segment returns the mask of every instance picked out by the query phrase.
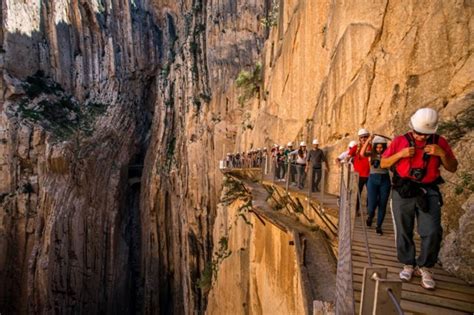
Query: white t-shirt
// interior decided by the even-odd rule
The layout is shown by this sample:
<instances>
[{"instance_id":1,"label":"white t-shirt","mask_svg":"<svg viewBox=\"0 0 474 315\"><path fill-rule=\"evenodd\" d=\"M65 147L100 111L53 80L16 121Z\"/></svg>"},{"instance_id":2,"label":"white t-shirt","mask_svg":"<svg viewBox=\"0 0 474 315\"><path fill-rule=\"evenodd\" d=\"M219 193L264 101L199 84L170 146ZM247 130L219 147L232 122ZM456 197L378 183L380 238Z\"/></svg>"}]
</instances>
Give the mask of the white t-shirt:
<instances>
[{"instance_id":1,"label":"white t-shirt","mask_svg":"<svg viewBox=\"0 0 474 315\"><path fill-rule=\"evenodd\" d=\"M338 160L344 163L346 162L346 158L349 157L349 151L351 150L346 150L348 151L345 151L338 156Z\"/></svg>"}]
</instances>

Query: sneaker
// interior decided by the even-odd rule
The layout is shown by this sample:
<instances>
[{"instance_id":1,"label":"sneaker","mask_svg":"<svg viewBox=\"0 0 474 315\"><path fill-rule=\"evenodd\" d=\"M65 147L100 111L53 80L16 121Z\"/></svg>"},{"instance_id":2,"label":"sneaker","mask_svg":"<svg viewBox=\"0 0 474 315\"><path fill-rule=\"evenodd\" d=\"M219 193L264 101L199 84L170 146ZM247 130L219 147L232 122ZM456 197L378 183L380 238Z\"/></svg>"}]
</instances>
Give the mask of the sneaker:
<instances>
[{"instance_id":1,"label":"sneaker","mask_svg":"<svg viewBox=\"0 0 474 315\"><path fill-rule=\"evenodd\" d=\"M411 280L414 271L414 267L410 265L404 265L403 269L399 274L400 279L403 281L407 281L407 282Z\"/></svg>"},{"instance_id":2,"label":"sneaker","mask_svg":"<svg viewBox=\"0 0 474 315\"><path fill-rule=\"evenodd\" d=\"M433 277L433 273L429 270L431 269L424 267L420 267L422 268L418 268L416 274L417 276L421 276L421 286L426 289L429 290L434 290L436 285L434 280Z\"/></svg>"},{"instance_id":3,"label":"sneaker","mask_svg":"<svg viewBox=\"0 0 474 315\"><path fill-rule=\"evenodd\" d=\"M382 231L381 227L376 227L376 231L377 235L382 236L383 235L383 231Z\"/></svg>"},{"instance_id":4,"label":"sneaker","mask_svg":"<svg viewBox=\"0 0 474 315\"><path fill-rule=\"evenodd\" d=\"M371 227L372 225L372 218L368 217L366 221L366 223L367 227Z\"/></svg>"}]
</instances>

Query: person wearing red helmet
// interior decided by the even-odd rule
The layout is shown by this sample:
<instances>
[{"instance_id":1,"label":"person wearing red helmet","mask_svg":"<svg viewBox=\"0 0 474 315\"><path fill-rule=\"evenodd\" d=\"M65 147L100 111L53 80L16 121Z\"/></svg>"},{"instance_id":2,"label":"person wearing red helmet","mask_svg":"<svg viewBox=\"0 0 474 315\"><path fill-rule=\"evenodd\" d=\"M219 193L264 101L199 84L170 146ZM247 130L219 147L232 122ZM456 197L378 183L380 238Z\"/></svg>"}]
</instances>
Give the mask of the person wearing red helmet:
<instances>
[{"instance_id":1,"label":"person wearing red helmet","mask_svg":"<svg viewBox=\"0 0 474 315\"><path fill-rule=\"evenodd\" d=\"M394 139L382 156L381 167L394 170L392 194L392 210L395 227L398 260L405 265L399 275L401 280L410 282L413 273L422 277L421 285L426 289L435 289L435 283L430 268L434 266L437 261L442 238L441 215L442 197L438 185L444 182L440 176L440 168L441 164L448 172L456 172L458 164L450 146L445 138L436 134L438 126L438 114L433 108L421 108L411 117L409 126L411 131ZM418 232L421 238L421 246L419 256L415 257L416 248L413 239L414 224L417 219Z\"/></svg>"}]
</instances>

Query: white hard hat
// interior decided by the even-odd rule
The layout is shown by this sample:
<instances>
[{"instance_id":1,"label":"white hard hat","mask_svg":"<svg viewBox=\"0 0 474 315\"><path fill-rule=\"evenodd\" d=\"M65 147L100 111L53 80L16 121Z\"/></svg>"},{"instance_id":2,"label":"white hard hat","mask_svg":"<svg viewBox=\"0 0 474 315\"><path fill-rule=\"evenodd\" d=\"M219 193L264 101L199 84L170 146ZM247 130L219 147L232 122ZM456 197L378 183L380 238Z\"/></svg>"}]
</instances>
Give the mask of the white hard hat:
<instances>
[{"instance_id":1,"label":"white hard hat","mask_svg":"<svg viewBox=\"0 0 474 315\"><path fill-rule=\"evenodd\" d=\"M312 144L316 145L320 144L319 143L318 139L313 139Z\"/></svg>"},{"instance_id":2,"label":"white hard hat","mask_svg":"<svg viewBox=\"0 0 474 315\"><path fill-rule=\"evenodd\" d=\"M372 142L374 144L382 144L387 143L387 139L383 137L379 136L375 136Z\"/></svg>"},{"instance_id":3,"label":"white hard hat","mask_svg":"<svg viewBox=\"0 0 474 315\"><path fill-rule=\"evenodd\" d=\"M370 133L369 131L363 128L361 129L359 129L358 134L358 136L369 135Z\"/></svg>"},{"instance_id":4,"label":"white hard hat","mask_svg":"<svg viewBox=\"0 0 474 315\"><path fill-rule=\"evenodd\" d=\"M288 142L287 146L293 146L293 143L292 142Z\"/></svg>"},{"instance_id":5,"label":"white hard hat","mask_svg":"<svg viewBox=\"0 0 474 315\"><path fill-rule=\"evenodd\" d=\"M267 150L267 147L264 147L263 150Z\"/></svg>"},{"instance_id":6,"label":"white hard hat","mask_svg":"<svg viewBox=\"0 0 474 315\"><path fill-rule=\"evenodd\" d=\"M303 140L301 143L300 141L300 146L306 146L306 144Z\"/></svg>"},{"instance_id":7,"label":"white hard hat","mask_svg":"<svg viewBox=\"0 0 474 315\"><path fill-rule=\"evenodd\" d=\"M351 142L350 140L348 147L351 148L355 146L356 144L357 146L357 142L353 140Z\"/></svg>"},{"instance_id":8,"label":"white hard hat","mask_svg":"<svg viewBox=\"0 0 474 315\"><path fill-rule=\"evenodd\" d=\"M413 116L411 117L409 126L414 130L420 133L427 134L433 134L437 132L438 126L438 113L434 109L428 108L422 108L417 110Z\"/></svg>"},{"instance_id":9,"label":"white hard hat","mask_svg":"<svg viewBox=\"0 0 474 315\"><path fill-rule=\"evenodd\" d=\"M272 146L277 147L278 147L278 144L275 144Z\"/></svg>"},{"instance_id":10,"label":"white hard hat","mask_svg":"<svg viewBox=\"0 0 474 315\"><path fill-rule=\"evenodd\" d=\"M285 148L282 146L280 146L279 149L282 150Z\"/></svg>"}]
</instances>

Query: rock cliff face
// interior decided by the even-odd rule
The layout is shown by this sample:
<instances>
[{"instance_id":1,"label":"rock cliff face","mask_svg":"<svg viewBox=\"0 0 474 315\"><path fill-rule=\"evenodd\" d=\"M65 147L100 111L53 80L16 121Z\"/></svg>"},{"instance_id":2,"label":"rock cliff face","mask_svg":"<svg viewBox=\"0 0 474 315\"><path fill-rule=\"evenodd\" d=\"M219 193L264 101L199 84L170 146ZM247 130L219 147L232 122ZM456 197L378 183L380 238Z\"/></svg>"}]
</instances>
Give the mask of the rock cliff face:
<instances>
[{"instance_id":1,"label":"rock cliff face","mask_svg":"<svg viewBox=\"0 0 474 315\"><path fill-rule=\"evenodd\" d=\"M444 119L471 121L473 100L473 7L471 2L441 1L413 2L403 6L388 0L365 2L357 6L345 1L195 0L84 0L26 1L2 0L0 42L0 235L0 313L118 313L197 313L206 310L206 293L196 285L217 244L213 244L212 233L222 179L216 163L227 152L317 136L332 156L342 150L360 126L389 135L405 130L407 119L417 106L428 105L439 109ZM456 136L462 171L472 171L472 124L456 130L445 125ZM235 88L234 80L242 69L256 69L262 59L263 80L250 91L257 98L242 97L244 88ZM456 228L462 212L460 205L470 192L464 191L461 199L453 194L446 201L453 206L444 219L448 228ZM329 189L334 189L335 177L330 181ZM460 182L456 176L450 177L451 182Z\"/></svg>"},{"instance_id":2,"label":"rock cliff face","mask_svg":"<svg viewBox=\"0 0 474 315\"><path fill-rule=\"evenodd\" d=\"M256 59L263 44L263 31L259 23L268 5L267 1L250 1L240 4L230 1L130 1L126 0L86 1L23 2L4 0L2 4L1 63L2 72L0 165L1 169L0 239L0 309L6 313L45 312L102 312L191 313L204 311L205 300L196 282L212 249L211 230L220 178L215 174L214 125L227 110L225 103L218 99L219 91L231 88L239 69Z\"/></svg>"},{"instance_id":3,"label":"rock cliff face","mask_svg":"<svg viewBox=\"0 0 474 315\"><path fill-rule=\"evenodd\" d=\"M404 4L386 0L355 3L348 1L300 1L281 1L276 17L277 25L272 28L263 53L264 76L259 97L246 103L242 120L248 128L238 129L236 151L291 141L309 141L314 137L318 138L333 164L334 158L346 149L348 142L357 138L357 129L364 127L373 132L394 136L408 131L408 120L417 108L428 106L438 110L442 121L439 132L448 137L460 162L457 174L442 173L448 182L442 188L445 198L443 211L443 223L446 232L457 228L463 211L461 206L473 191L473 150L474 91L473 20L474 6L472 2L444 1L411 2ZM327 185L328 190L337 193L338 167L332 164Z\"/></svg>"},{"instance_id":4,"label":"rock cliff face","mask_svg":"<svg viewBox=\"0 0 474 315\"><path fill-rule=\"evenodd\" d=\"M163 57L162 42L168 33L160 30L150 13L141 5L133 5L127 1L45 1L23 2L2 0L2 64L0 172L0 308L2 313L88 313L128 311L138 309L140 244L139 186L128 181L134 174L129 165L142 164L155 100L156 73Z\"/></svg>"}]
</instances>

